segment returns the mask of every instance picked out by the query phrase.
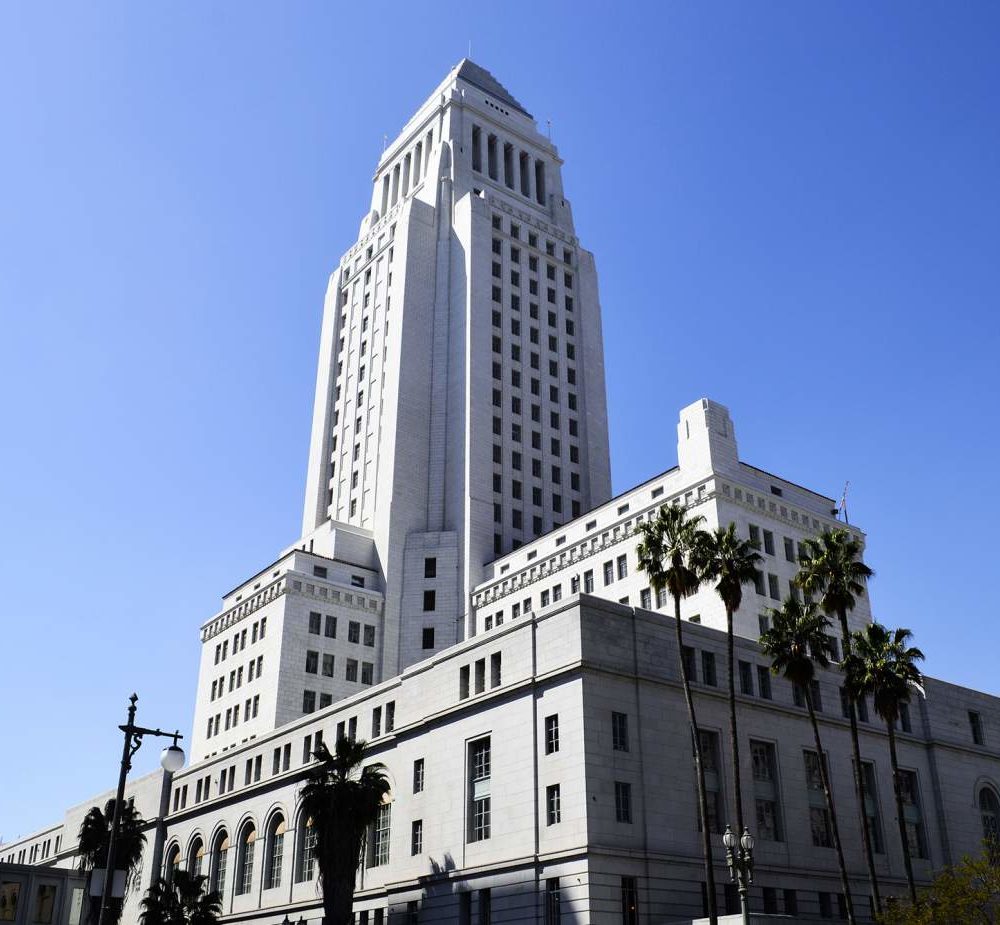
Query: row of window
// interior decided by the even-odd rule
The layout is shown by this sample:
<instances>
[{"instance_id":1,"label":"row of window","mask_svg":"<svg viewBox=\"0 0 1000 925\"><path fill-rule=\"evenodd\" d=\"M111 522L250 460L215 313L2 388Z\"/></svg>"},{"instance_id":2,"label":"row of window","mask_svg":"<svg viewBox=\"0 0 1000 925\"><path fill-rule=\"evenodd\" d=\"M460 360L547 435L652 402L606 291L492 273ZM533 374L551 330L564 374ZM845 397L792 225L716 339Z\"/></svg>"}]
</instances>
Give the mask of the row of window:
<instances>
[{"instance_id":1,"label":"row of window","mask_svg":"<svg viewBox=\"0 0 1000 925\"><path fill-rule=\"evenodd\" d=\"M470 696L470 681L474 683L474 687L471 692L477 695L483 693L486 689L486 658L480 658L470 665L461 666L459 670L459 699L466 699ZM490 654L490 689L501 686L502 656L500 652Z\"/></svg>"},{"instance_id":2,"label":"row of window","mask_svg":"<svg viewBox=\"0 0 1000 925\"><path fill-rule=\"evenodd\" d=\"M313 635L323 635L328 638L337 638L337 617L329 614L323 615L319 612L311 611L308 618L308 632ZM363 632L363 645L374 648L376 637L376 629L375 625L365 624L351 620L348 624L348 631L347 642L361 645Z\"/></svg>"},{"instance_id":3,"label":"row of window","mask_svg":"<svg viewBox=\"0 0 1000 925\"><path fill-rule=\"evenodd\" d=\"M226 679L224 675L216 680L212 681L210 692L210 702L220 698L226 693L230 693L242 687L244 680L244 667L240 666L230 671L228 689L226 689ZM248 684L262 676L264 655L260 655L246 664L246 679Z\"/></svg>"},{"instance_id":4,"label":"row of window","mask_svg":"<svg viewBox=\"0 0 1000 925\"><path fill-rule=\"evenodd\" d=\"M235 654L250 645L265 637L267 617L263 616L259 621L255 621L250 628L250 637L248 642L248 628L236 631L232 639L232 654ZM229 639L216 644L214 656L214 664L224 661L229 655Z\"/></svg>"},{"instance_id":5,"label":"row of window","mask_svg":"<svg viewBox=\"0 0 1000 925\"><path fill-rule=\"evenodd\" d=\"M223 721L223 715L220 711L207 719L206 739L211 738L218 735L222 731L227 731L238 726L241 720L241 704L238 703L226 709L224 714L224 727L219 724ZM246 722L257 717L259 709L260 697L259 694L247 699L243 704L242 721Z\"/></svg>"},{"instance_id":6,"label":"row of window","mask_svg":"<svg viewBox=\"0 0 1000 925\"><path fill-rule=\"evenodd\" d=\"M335 669L335 658L333 654L323 653L313 650L306 650L305 671L308 674L318 675L322 666L322 676L333 678ZM359 679L358 674L359 663L358 659L346 658L345 663L345 681L357 683ZM363 660L360 664L360 680L362 684L371 685L374 681L374 664ZM314 692L306 691L304 701L304 712L311 712L316 708ZM330 701L324 702L321 694L320 707L328 706ZM308 702L312 704L311 708L307 706Z\"/></svg>"},{"instance_id":7,"label":"row of window","mask_svg":"<svg viewBox=\"0 0 1000 925\"><path fill-rule=\"evenodd\" d=\"M495 133L487 133L485 148L485 163L483 155L483 129L473 123L471 141L471 155L472 169L478 173L484 173L492 180L503 183L508 189L516 191L542 205L546 205L546 166L543 160L532 157L530 153L523 150L517 151L512 143L500 141Z\"/></svg>"}]
</instances>

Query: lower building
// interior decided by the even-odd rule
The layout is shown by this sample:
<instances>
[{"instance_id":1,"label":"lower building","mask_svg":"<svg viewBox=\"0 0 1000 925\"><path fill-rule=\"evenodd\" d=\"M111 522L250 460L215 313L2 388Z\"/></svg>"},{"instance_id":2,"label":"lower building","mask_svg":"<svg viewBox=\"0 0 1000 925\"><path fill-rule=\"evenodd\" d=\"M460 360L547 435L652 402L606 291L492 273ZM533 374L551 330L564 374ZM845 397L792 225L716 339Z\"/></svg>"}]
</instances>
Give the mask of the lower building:
<instances>
[{"instance_id":1,"label":"lower building","mask_svg":"<svg viewBox=\"0 0 1000 925\"><path fill-rule=\"evenodd\" d=\"M207 874L223 895L226 921L272 923L323 918L310 826L299 810L299 792L317 743L343 735L367 739L390 776L393 793L369 839L355 894L357 922L674 922L702 915L704 890L691 744L680 682L672 617L579 593L441 652L394 678L171 776L164 771L133 782L128 791L151 824L149 856L125 916L135 922L138 896L155 875L182 868ZM754 640L736 639L743 802L757 841L752 905L756 911L787 913L804 922L839 917L843 901L808 718L787 681L771 676ZM998 699L928 678L925 697L911 703L899 735L899 760L905 771L905 820L916 876L924 883L942 866L979 850L983 837L997 829L1000 764L986 737L1000 727ZM703 732L720 910L735 911L737 896L728 883L720 835L733 808L725 688L725 634L685 620L687 656L696 680L696 705ZM822 732L859 919L869 921L868 884L853 793L848 725L842 714L839 672L832 668L818 680ZM885 735L868 703L860 724L865 771L876 797L869 807L878 871L886 893L906 892ZM82 806L44 836L62 848L36 864L69 866ZM3 861L16 861L38 843L38 838L3 848ZM0 866L0 892L12 873Z\"/></svg>"}]
</instances>

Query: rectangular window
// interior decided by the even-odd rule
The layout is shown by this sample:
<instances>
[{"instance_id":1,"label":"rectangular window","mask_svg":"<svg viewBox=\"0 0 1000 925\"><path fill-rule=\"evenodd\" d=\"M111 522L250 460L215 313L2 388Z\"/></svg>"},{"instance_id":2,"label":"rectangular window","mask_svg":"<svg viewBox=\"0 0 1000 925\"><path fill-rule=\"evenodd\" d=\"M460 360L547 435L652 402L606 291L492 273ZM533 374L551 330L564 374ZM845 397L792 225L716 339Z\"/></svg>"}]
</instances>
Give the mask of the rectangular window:
<instances>
[{"instance_id":1,"label":"rectangular window","mask_svg":"<svg viewBox=\"0 0 1000 925\"><path fill-rule=\"evenodd\" d=\"M917 776L914 771L906 770L900 770L898 774L899 787L902 799L907 838L909 845L911 857L920 858L927 857L925 836L919 794Z\"/></svg>"},{"instance_id":2,"label":"rectangular window","mask_svg":"<svg viewBox=\"0 0 1000 925\"><path fill-rule=\"evenodd\" d=\"M389 863L390 826L391 822L391 803L383 803L379 808L377 817L372 829L370 862L369 866L381 866Z\"/></svg>"},{"instance_id":3,"label":"rectangular window","mask_svg":"<svg viewBox=\"0 0 1000 925\"><path fill-rule=\"evenodd\" d=\"M795 546L793 540L787 537L783 537L784 549L786 561L794 563L796 560Z\"/></svg>"},{"instance_id":4,"label":"rectangular window","mask_svg":"<svg viewBox=\"0 0 1000 925\"><path fill-rule=\"evenodd\" d=\"M313 691L305 690L303 696L303 713L308 714L314 712L316 708L316 693Z\"/></svg>"},{"instance_id":5,"label":"rectangular window","mask_svg":"<svg viewBox=\"0 0 1000 925\"><path fill-rule=\"evenodd\" d=\"M814 750L803 750L809 805L809 814L813 845L819 847L832 847L832 839L829 812L827 808L823 785L823 778L819 757Z\"/></svg>"},{"instance_id":6,"label":"rectangular window","mask_svg":"<svg viewBox=\"0 0 1000 925\"><path fill-rule=\"evenodd\" d=\"M349 621L348 632L348 642L357 644L360 643L360 623L356 621Z\"/></svg>"},{"instance_id":7,"label":"rectangular window","mask_svg":"<svg viewBox=\"0 0 1000 925\"><path fill-rule=\"evenodd\" d=\"M754 696L753 672L751 663L744 661L739 661L738 665L741 693L748 696Z\"/></svg>"},{"instance_id":8,"label":"rectangular window","mask_svg":"<svg viewBox=\"0 0 1000 925\"><path fill-rule=\"evenodd\" d=\"M365 624L363 628L363 644L368 647L375 647L375 627L372 625Z\"/></svg>"},{"instance_id":9,"label":"rectangular window","mask_svg":"<svg viewBox=\"0 0 1000 925\"><path fill-rule=\"evenodd\" d=\"M629 752L628 717L626 713L612 711L612 746L614 751Z\"/></svg>"},{"instance_id":10,"label":"rectangular window","mask_svg":"<svg viewBox=\"0 0 1000 925\"><path fill-rule=\"evenodd\" d=\"M361 662L361 683L367 685L373 684L373 663L365 662Z\"/></svg>"},{"instance_id":11,"label":"rectangular window","mask_svg":"<svg viewBox=\"0 0 1000 925\"><path fill-rule=\"evenodd\" d=\"M775 553L774 536L772 532L768 530L763 530L764 549L765 553L773 556Z\"/></svg>"},{"instance_id":12,"label":"rectangular window","mask_svg":"<svg viewBox=\"0 0 1000 925\"><path fill-rule=\"evenodd\" d=\"M357 682L358 678L358 662L354 659L347 659L345 669L345 679L350 682Z\"/></svg>"},{"instance_id":13,"label":"rectangular window","mask_svg":"<svg viewBox=\"0 0 1000 925\"><path fill-rule=\"evenodd\" d=\"M780 589L778 576L768 573L768 587L769 595L772 599L780 601Z\"/></svg>"},{"instance_id":14,"label":"rectangular window","mask_svg":"<svg viewBox=\"0 0 1000 925\"><path fill-rule=\"evenodd\" d=\"M703 683L709 686L717 686L715 654L707 651L702 651L702 677Z\"/></svg>"},{"instance_id":15,"label":"rectangular window","mask_svg":"<svg viewBox=\"0 0 1000 925\"><path fill-rule=\"evenodd\" d=\"M630 824L632 821L632 809L631 784L627 782L615 781L615 802L616 822Z\"/></svg>"},{"instance_id":16,"label":"rectangular window","mask_svg":"<svg viewBox=\"0 0 1000 925\"><path fill-rule=\"evenodd\" d=\"M428 589L423 592L423 608L424 612L430 612L436 610L436 593L434 589Z\"/></svg>"},{"instance_id":17,"label":"rectangular window","mask_svg":"<svg viewBox=\"0 0 1000 925\"><path fill-rule=\"evenodd\" d=\"M584 572L583 581L583 587L584 593L593 594L594 586L594 577L592 569Z\"/></svg>"},{"instance_id":18,"label":"rectangular window","mask_svg":"<svg viewBox=\"0 0 1000 925\"><path fill-rule=\"evenodd\" d=\"M306 660L305 669L306 673L314 674L318 674L319 654L317 651L307 650L306 655Z\"/></svg>"},{"instance_id":19,"label":"rectangular window","mask_svg":"<svg viewBox=\"0 0 1000 925\"><path fill-rule=\"evenodd\" d=\"M465 699L469 697L470 693L470 670L468 665L460 667L460 688L459 695L460 699Z\"/></svg>"},{"instance_id":20,"label":"rectangular window","mask_svg":"<svg viewBox=\"0 0 1000 925\"><path fill-rule=\"evenodd\" d=\"M491 654L490 658L491 670L491 689L501 685L501 652Z\"/></svg>"},{"instance_id":21,"label":"rectangular window","mask_svg":"<svg viewBox=\"0 0 1000 925\"><path fill-rule=\"evenodd\" d=\"M651 609L652 600L651 595L651 588L645 588L640 590L640 607L647 610Z\"/></svg>"},{"instance_id":22,"label":"rectangular window","mask_svg":"<svg viewBox=\"0 0 1000 925\"><path fill-rule=\"evenodd\" d=\"M862 764L865 810L868 819L873 851L880 854L885 852L884 839L878 802L877 791L877 784L875 766L873 762L863 761Z\"/></svg>"},{"instance_id":23,"label":"rectangular window","mask_svg":"<svg viewBox=\"0 0 1000 925\"><path fill-rule=\"evenodd\" d=\"M984 739L982 722L980 713L973 711L968 711L968 717L972 739L973 743L980 746L984 744Z\"/></svg>"},{"instance_id":24,"label":"rectangular window","mask_svg":"<svg viewBox=\"0 0 1000 925\"><path fill-rule=\"evenodd\" d=\"M606 561L603 566L603 575L604 585L606 586L610 584L614 581L614 565L613 561Z\"/></svg>"},{"instance_id":25,"label":"rectangular window","mask_svg":"<svg viewBox=\"0 0 1000 925\"><path fill-rule=\"evenodd\" d=\"M310 760L312 752L312 736L310 735L305 736L303 741L302 764L307 764ZM249 764L248 766L248 772L249 770Z\"/></svg>"},{"instance_id":26,"label":"rectangular window","mask_svg":"<svg viewBox=\"0 0 1000 925\"><path fill-rule=\"evenodd\" d=\"M633 876L621 876L621 897L622 925L638 925L639 921L638 906L638 895L637 878Z\"/></svg>"},{"instance_id":27,"label":"rectangular window","mask_svg":"<svg viewBox=\"0 0 1000 925\"><path fill-rule=\"evenodd\" d=\"M335 616L329 614L325 616L325 624L324 635L329 638L336 638L336 632L337 620Z\"/></svg>"},{"instance_id":28,"label":"rectangular window","mask_svg":"<svg viewBox=\"0 0 1000 925\"><path fill-rule=\"evenodd\" d=\"M322 674L327 677L334 677L334 655L324 653L322 659Z\"/></svg>"},{"instance_id":29,"label":"rectangular window","mask_svg":"<svg viewBox=\"0 0 1000 925\"><path fill-rule=\"evenodd\" d=\"M480 694L484 692L485 688L485 659L479 659L474 663L475 677L475 693Z\"/></svg>"},{"instance_id":30,"label":"rectangular window","mask_svg":"<svg viewBox=\"0 0 1000 925\"><path fill-rule=\"evenodd\" d=\"M422 820L417 819L411 823L411 856L415 856L421 854L423 850L423 833Z\"/></svg>"},{"instance_id":31,"label":"rectangular window","mask_svg":"<svg viewBox=\"0 0 1000 925\"><path fill-rule=\"evenodd\" d=\"M559 751L559 725L558 714L554 714L545 718L544 722L545 734L545 754L552 754Z\"/></svg>"},{"instance_id":32,"label":"rectangular window","mask_svg":"<svg viewBox=\"0 0 1000 925\"><path fill-rule=\"evenodd\" d=\"M488 737L469 743L470 788L470 841L475 842L486 840L490 837L491 823L491 799L490 795L491 757L490 739Z\"/></svg>"},{"instance_id":33,"label":"rectangular window","mask_svg":"<svg viewBox=\"0 0 1000 925\"><path fill-rule=\"evenodd\" d=\"M820 891L818 894L818 900L820 916L821 918L828 919L832 918L832 913L831 894L825 891Z\"/></svg>"},{"instance_id":34,"label":"rectangular window","mask_svg":"<svg viewBox=\"0 0 1000 925\"><path fill-rule=\"evenodd\" d=\"M436 557L425 557L424 562L424 577L428 579L437 577L437 568Z\"/></svg>"},{"instance_id":35,"label":"rectangular window","mask_svg":"<svg viewBox=\"0 0 1000 925\"><path fill-rule=\"evenodd\" d=\"M545 916L545 925L561 925L561 891L559 878L547 878L546 883Z\"/></svg>"},{"instance_id":36,"label":"rectangular window","mask_svg":"<svg viewBox=\"0 0 1000 925\"><path fill-rule=\"evenodd\" d=\"M424 758L419 758L414 761L413 768L413 793L419 793L423 791L424 787Z\"/></svg>"},{"instance_id":37,"label":"rectangular window","mask_svg":"<svg viewBox=\"0 0 1000 925\"><path fill-rule=\"evenodd\" d=\"M775 748L773 743L750 740L757 828L756 832L761 839L767 841L783 841L783 836L780 815L780 803L778 791L777 764Z\"/></svg>"},{"instance_id":38,"label":"rectangular window","mask_svg":"<svg viewBox=\"0 0 1000 925\"><path fill-rule=\"evenodd\" d=\"M422 649L426 650L433 649L435 644L435 631L433 627L424 627L422 630Z\"/></svg>"},{"instance_id":39,"label":"rectangular window","mask_svg":"<svg viewBox=\"0 0 1000 925\"><path fill-rule=\"evenodd\" d=\"M557 824L561 821L561 808L560 787L559 783L546 787L546 825L551 826Z\"/></svg>"},{"instance_id":40,"label":"rectangular window","mask_svg":"<svg viewBox=\"0 0 1000 925\"><path fill-rule=\"evenodd\" d=\"M723 795L719 734L715 731L699 729L708 808L708 822L710 833L722 834L724 824Z\"/></svg>"},{"instance_id":41,"label":"rectangular window","mask_svg":"<svg viewBox=\"0 0 1000 925\"><path fill-rule=\"evenodd\" d=\"M372 711L371 734L372 739L381 736L382 714L382 707L374 707Z\"/></svg>"},{"instance_id":42,"label":"rectangular window","mask_svg":"<svg viewBox=\"0 0 1000 925\"><path fill-rule=\"evenodd\" d=\"M619 580L624 579L628 575L627 559L627 555L621 555L617 557L616 564L617 576Z\"/></svg>"},{"instance_id":43,"label":"rectangular window","mask_svg":"<svg viewBox=\"0 0 1000 925\"><path fill-rule=\"evenodd\" d=\"M309 633L319 635L320 633L321 614L317 612L309 612Z\"/></svg>"}]
</instances>

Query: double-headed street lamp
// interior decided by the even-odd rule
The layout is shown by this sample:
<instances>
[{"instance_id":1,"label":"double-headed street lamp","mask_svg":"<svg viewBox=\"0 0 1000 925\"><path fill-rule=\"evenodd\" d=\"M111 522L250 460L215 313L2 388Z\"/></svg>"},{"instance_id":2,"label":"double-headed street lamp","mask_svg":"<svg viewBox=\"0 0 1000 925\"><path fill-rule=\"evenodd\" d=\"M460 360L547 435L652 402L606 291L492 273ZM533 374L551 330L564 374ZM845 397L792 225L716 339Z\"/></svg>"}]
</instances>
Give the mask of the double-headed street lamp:
<instances>
[{"instance_id":1,"label":"double-headed street lamp","mask_svg":"<svg viewBox=\"0 0 1000 925\"><path fill-rule=\"evenodd\" d=\"M124 734L124 743L116 798L114 805L107 860L101 894L101 900L97 925L103 925L109 897L112 891L116 846L127 773L131 768L131 760L141 745L144 735L173 738L172 744L163 748L160 759L161 765L167 772L172 773L178 770L183 766L185 759L184 751L177 745L177 740L183 737L178 731L172 733L136 726L134 722L136 711L137 694L133 693L129 699L130 705L126 724L119 726Z\"/></svg>"},{"instance_id":2,"label":"double-headed street lamp","mask_svg":"<svg viewBox=\"0 0 1000 925\"><path fill-rule=\"evenodd\" d=\"M738 840L728 824L722 838L726 851L726 858L731 880L737 884L740 897L742 918L744 925L750 925L748 895L749 888L753 881L753 855L754 839L746 827Z\"/></svg>"}]
</instances>

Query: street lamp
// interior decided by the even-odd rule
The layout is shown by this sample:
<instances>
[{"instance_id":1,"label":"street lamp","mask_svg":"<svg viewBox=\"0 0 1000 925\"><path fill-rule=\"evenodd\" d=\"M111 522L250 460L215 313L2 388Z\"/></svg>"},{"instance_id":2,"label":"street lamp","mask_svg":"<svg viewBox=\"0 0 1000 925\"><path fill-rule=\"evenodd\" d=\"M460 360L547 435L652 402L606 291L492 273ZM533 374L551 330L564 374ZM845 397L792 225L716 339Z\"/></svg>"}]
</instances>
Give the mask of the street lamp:
<instances>
[{"instance_id":1,"label":"street lamp","mask_svg":"<svg viewBox=\"0 0 1000 925\"><path fill-rule=\"evenodd\" d=\"M739 840L728 824L722 838L726 851L726 858L731 881L737 883L740 899L743 925L750 925L749 914L748 891L753 881L753 856L754 838L745 827Z\"/></svg>"},{"instance_id":2,"label":"street lamp","mask_svg":"<svg viewBox=\"0 0 1000 925\"><path fill-rule=\"evenodd\" d=\"M114 875L115 852L127 773L131 768L131 760L141 745L144 735L173 738L173 743L162 750L160 759L161 765L167 772L172 774L183 766L185 758L184 752L177 744L178 739L184 737L177 731L172 733L136 726L134 722L136 712L137 694L133 693L129 699L130 704L126 724L118 727L125 734L117 792L114 805L107 860L101 894L101 900L97 925L103 925L109 897L112 891L111 885Z\"/></svg>"}]
</instances>

